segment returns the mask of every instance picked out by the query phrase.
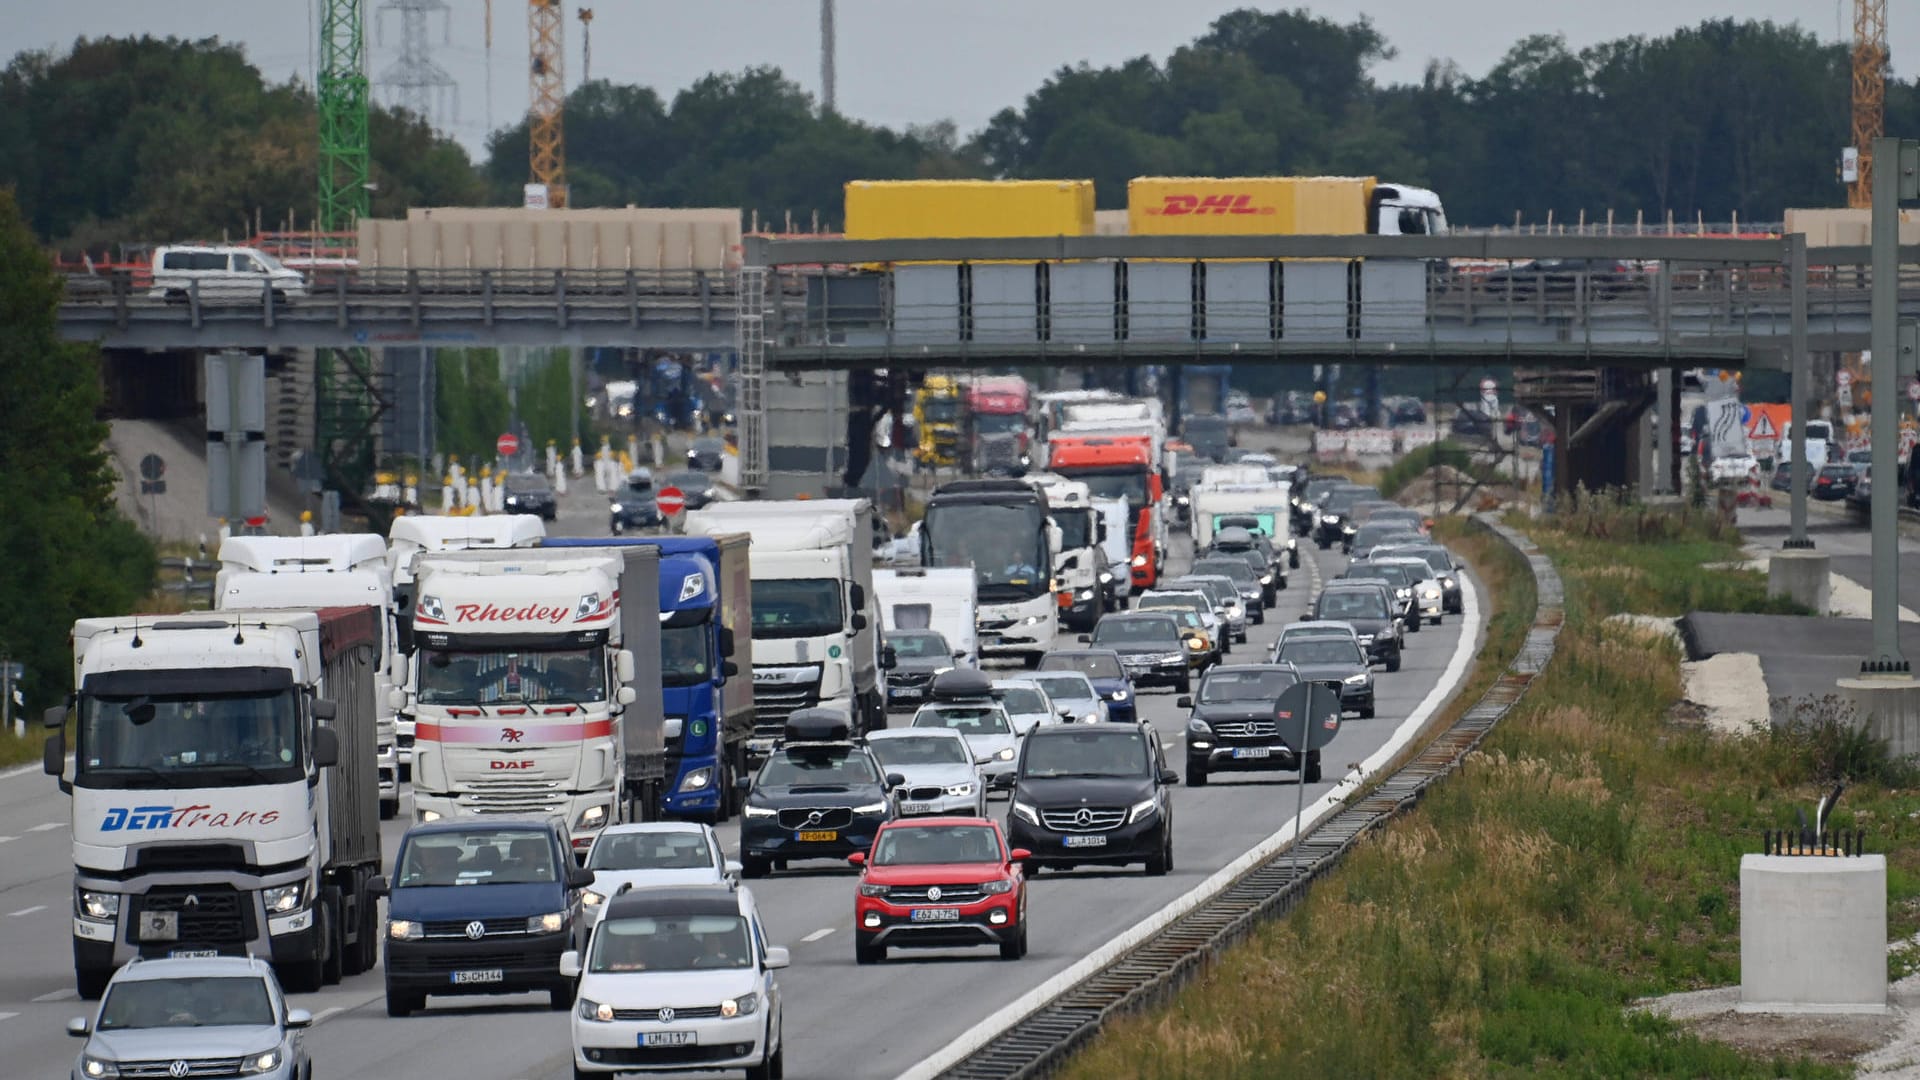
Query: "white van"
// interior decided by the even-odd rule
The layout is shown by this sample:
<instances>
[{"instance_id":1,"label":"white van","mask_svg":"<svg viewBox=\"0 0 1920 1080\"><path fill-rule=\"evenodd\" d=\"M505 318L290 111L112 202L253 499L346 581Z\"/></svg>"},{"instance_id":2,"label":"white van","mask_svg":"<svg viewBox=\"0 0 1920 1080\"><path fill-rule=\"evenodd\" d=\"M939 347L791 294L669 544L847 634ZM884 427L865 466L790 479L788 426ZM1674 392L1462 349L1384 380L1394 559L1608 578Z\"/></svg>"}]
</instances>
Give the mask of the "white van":
<instances>
[{"instance_id":1,"label":"white van","mask_svg":"<svg viewBox=\"0 0 1920 1080\"><path fill-rule=\"evenodd\" d=\"M251 247L180 245L158 247L153 253L151 298L184 303L196 282L201 303L259 302L270 287L276 303L307 296L307 281L298 271L288 268L272 256Z\"/></svg>"}]
</instances>

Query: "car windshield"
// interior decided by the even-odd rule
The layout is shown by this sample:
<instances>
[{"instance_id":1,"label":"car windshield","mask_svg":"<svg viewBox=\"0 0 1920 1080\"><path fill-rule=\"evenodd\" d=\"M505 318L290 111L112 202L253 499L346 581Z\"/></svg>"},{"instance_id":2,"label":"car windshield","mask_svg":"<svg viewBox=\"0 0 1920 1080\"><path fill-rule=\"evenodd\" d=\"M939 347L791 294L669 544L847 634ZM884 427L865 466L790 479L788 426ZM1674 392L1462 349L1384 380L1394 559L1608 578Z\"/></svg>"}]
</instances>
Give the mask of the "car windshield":
<instances>
[{"instance_id":1,"label":"car windshield","mask_svg":"<svg viewBox=\"0 0 1920 1080\"><path fill-rule=\"evenodd\" d=\"M1388 617L1384 596L1375 591L1357 589L1335 590L1330 589L1322 592L1316 614L1319 618L1336 620L1365 619L1384 619Z\"/></svg>"},{"instance_id":2,"label":"car windshield","mask_svg":"<svg viewBox=\"0 0 1920 1080\"><path fill-rule=\"evenodd\" d=\"M711 486L712 480L711 474L695 470L683 470L668 474L665 479L668 485L679 488L684 492L703 492Z\"/></svg>"},{"instance_id":3,"label":"car windshield","mask_svg":"<svg viewBox=\"0 0 1920 1080\"><path fill-rule=\"evenodd\" d=\"M996 829L985 825L909 826L896 825L882 831L874 849L873 865L918 865L1001 862L1004 855Z\"/></svg>"},{"instance_id":4,"label":"car windshield","mask_svg":"<svg viewBox=\"0 0 1920 1080\"><path fill-rule=\"evenodd\" d=\"M946 504L936 503L927 510L921 527L923 563L932 567L972 567L984 603L991 595L1018 596L1036 595L1048 585L1050 562L1042 506L1035 501L1004 504L959 502Z\"/></svg>"},{"instance_id":5,"label":"car windshield","mask_svg":"<svg viewBox=\"0 0 1920 1080\"><path fill-rule=\"evenodd\" d=\"M870 741L869 748L884 768L956 764L971 764L971 756L963 740L943 736L926 735L922 736L896 736Z\"/></svg>"},{"instance_id":6,"label":"car windshield","mask_svg":"<svg viewBox=\"0 0 1920 1080\"><path fill-rule=\"evenodd\" d=\"M1029 737L1021 775L1030 779L1068 776L1133 777L1145 775L1148 767L1148 757L1142 734L1129 728L1113 731L1109 725L1062 725Z\"/></svg>"},{"instance_id":7,"label":"car windshield","mask_svg":"<svg viewBox=\"0 0 1920 1080\"><path fill-rule=\"evenodd\" d=\"M543 833L526 830L477 830L427 833L407 839L394 884L396 888L546 883L558 881L550 838Z\"/></svg>"},{"instance_id":8,"label":"car windshield","mask_svg":"<svg viewBox=\"0 0 1920 1080\"><path fill-rule=\"evenodd\" d=\"M213 976L123 980L112 983L100 1010L96 1027L100 1032L173 1027L247 1026L273 1026L277 1020L265 980L250 976Z\"/></svg>"},{"instance_id":9,"label":"car windshield","mask_svg":"<svg viewBox=\"0 0 1920 1080\"><path fill-rule=\"evenodd\" d=\"M712 644L710 622L704 620L698 623L681 626L661 626L660 631L662 662L662 686L692 686L708 681L713 671L711 648Z\"/></svg>"},{"instance_id":10,"label":"car windshield","mask_svg":"<svg viewBox=\"0 0 1920 1080\"><path fill-rule=\"evenodd\" d=\"M950 658L951 651L942 636L936 633L895 633L887 635L886 643L894 648L897 656L909 658Z\"/></svg>"},{"instance_id":11,"label":"car windshield","mask_svg":"<svg viewBox=\"0 0 1920 1080\"><path fill-rule=\"evenodd\" d=\"M620 832L604 834L593 843L586 866L591 869L617 871L648 870L685 870L711 868L716 865L709 842L703 833L694 831L662 831L658 832Z\"/></svg>"},{"instance_id":12,"label":"car windshield","mask_svg":"<svg viewBox=\"0 0 1920 1080\"><path fill-rule=\"evenodd\" d=\"M1024 431L1026 427L1025 418L1018 414L996 413L975 413L974 424L976 432L983 434L1013 434Z\"/></svg>"},{"instance_id":13,"label":"car windshield","mask_svg":"<svg viewBox=\"0 0 1920 1080\"><path fill-rule=\"evenodd\" d=\"M691 449L698 453L705 455L722 454L726 448L726 443L724 439L713 437L706 437L693 440L691 444Z\"/></svg>"},{"instance_id":14,"label":"car windshield","mask_svg":"<svg viewBox=\"0 0 1920 1080\"><path fill-rule=\"evenodd\" d=\"M1253 584L1257 579L1248 563L1238 558L1208 558L1196 562L1192 569L1197 573L1217 574L1227 576L1238 584L1247 585Z\"/></svg>"},{"instance_id":15,"label":"car windshield","mask_svg":"<svg viewBox=\"0 0 1920 1080\"><path fill-rule=\"evenodd\" d=\"M770 579L754 581L751 596L754 639L816 637L838 633L842 628L842 591L840 582L831 578L814 579Z\"/></svg>"},{"instance_id":16,"label":"car windshield","mask_svg":"<svg viewBox=\"0 0 1920 1080\"><path fill-rule=\"evenodd\" d=\"M601 646L544 649L480 650L424 647L418 667L419 701L423 704L484 704L532 702L596 702L606 700L606 684Z\"/></svg>"},{"instance_id":17,"label":"car windshield","mask_svg":"<svg viewBox=\"0 0 1920 1080\"><path fill-rule=\"evenodd\" d=\"M1148 488L1148 476L1143 467L1126 468L1111 470L1062 467L1059 471L1088 484L1092 498L1099 499L1125 498L1132 507L1142 506L1147 502Z\"/></svg>"},{"instance_id":18,"label":"car windshield","mask_svg":"<svg viewBox=\"0 0 1920 1080\"><path fill-rule=\"evenodd\" d=\"M551 493L552 489L545 477L538 474L513 474L508 476L505 487L509 493Z\"/></svg>"},{"instance_id":19,"label":"car windshield","mask_svg":"<svg viewBox=\"0 0 1920 1080\"><path fill-rule=\"evenodd\" d=\"M1044 688L1049 697L1057 701L1079 701L1098 697L1089 684L1079 679L1060 677L1035 676L1033 680Z\"/></svg>"},{"instance_id":20,"label":"car windshield","mask_svg":"<svg viewBox=\"0 0 1920 1080\"><path fill-rule=\"evenodd\" d=\"M1383 580L1396 587L1403 587L1407 585L1406 576L1400 567L1370 563L1355 563L1342 573L1342 579L1348 580L1369 578Z\"/></svg>"},{"instance_id":21,"label":"car windshield","mask_svg":"<svg viewBox=\"0 0 1920 1080\"><path fill-rule=\"evenodd\" d=\"M968 735L1009 734L1011 728L1004 712L998 706L943 706L921 710L914 718L912 727L946 728Z\"/></svg>"},{"instance_id":22,"label":"car windshield","mask_svg":"<svg viewBox=\"0 0 1920 1080\"><path fill-rule=\"evenodd\" d=\"M1109 617L1100 621L1095 628L1092 638L1092 643L1104 645L1142 643L1163 643L1179 636L1177 626L1170 617L1118 618Z\"/></svg>"},{"instance_id":23,"label":"car windshield","mask_svg":"<svg viewBox=\"0 0 1920 1080\"><path fill-rule=\"evenodd\" d=\"M878 783L879 778L871 760L867 755L847 749L793 748L772 756L762 770L757 781L760 786L846 786Z\"/></svg>"},{"instance_id":24,"label":"car windshield","mask_svg":"<svg viewBox=\"0 0 1920 1080\"><path fill-rule=\"evenodd\" d=\"M611 917L603 920L594 933L589 969L593 973L654 972L751 968L755 958L746 921L738 915L660 915L641 917Z\"/></svg>"},{"instance_id":25,"label":"car windshield","mask_svg":"<svg viewBox=\"0 0 1920 1080\"><path fill-rule=\"evenodd\" d=\"M1319 638L1292 639L1283 643L1277 657L1278 661L1300 665L1322 665L1351 664L1363 667L1366 662L1356 642L1350 639L1329 637Z\"/></svg>"},{"instance_id":26,"label":"car windshield","mask_svg":"<svg viewBox=\"0 0 1920 1080\"><path fill-rule=\"evenodd\" d=\"M1847 465L1829 465L1823 467L1818 475L1824 478L1837 479L1852 475L1853 470Z\"/></svg>"},{"instance_id":27,"label":"car windshield","mask_svg":"<svg viewBox=\"0 0 1920 1080\"><path fill-rule=\"evenodd\" d=\"M1124 677L1123 667L1117 657L1097 654L1057 654L1049 653L1041 658L1040 670L1067 670L1078 671L1092 679L1118 679Z\"/></svg>"},{"instance_id":28,"label":"car windshield","mask_svg":"<svg viewBox=\"0 0 1920 1080\"><path fill-rule=\"evenodd\" d=\"M166 783L196 787L258 782L257 769L271 774L266 779L284 782L304 773L299 740L300 716L293 690L263 693L118 696L85 695L81 700L80 740L77 754L79 783L113 786L115 774L149 776L158 772Z\"/></svg>"},{"instance_id":29,"label":"car windshield","mask_svg":"<svg viewBox=\"0 0 1920 1080\"><path fill-rule=\"evenodd\" d=\"M1135 601L1135 608L1141 610L1177 610L1191 613L1198 612L1212 613L1212 604L1205 596L1184 596L1161 594L1148 594Z\"/></svg>"},{"instance_id":30,"label":"car windshield","mask_svg":"<svg viewBox=\"0 0 1920 1080\"><path fill-rule=\"evenodd\" d=\"M1008 686L996 690L1002 705L1009 712L1022 714L1045 713L1051 712L1050 704L1045 693L1037 687L1023 686Z\"/></svg>"},{"instance_id":31,"label":"car windshield","mask_svg":"<svg viewBox=\"0 0 1920 1080\"><path fill-rule=\"evenodd\" d=\"M1277 700L1279 695L1298 680L1292 672L1283 670L1225 670L1209 674L1201 684L1199 702L1204 704Z\"/></svg>"},{"instance_id":32,"label":"car windshield","mask_svg":"<svg viewBox=\"0 0 1920 1080\"><path fill-rule=\"evenodd\" d=\"M624 484L628 496L651 498L654 493L653 479L649 476L630 475Z\"/></svg>"}]
</instances>

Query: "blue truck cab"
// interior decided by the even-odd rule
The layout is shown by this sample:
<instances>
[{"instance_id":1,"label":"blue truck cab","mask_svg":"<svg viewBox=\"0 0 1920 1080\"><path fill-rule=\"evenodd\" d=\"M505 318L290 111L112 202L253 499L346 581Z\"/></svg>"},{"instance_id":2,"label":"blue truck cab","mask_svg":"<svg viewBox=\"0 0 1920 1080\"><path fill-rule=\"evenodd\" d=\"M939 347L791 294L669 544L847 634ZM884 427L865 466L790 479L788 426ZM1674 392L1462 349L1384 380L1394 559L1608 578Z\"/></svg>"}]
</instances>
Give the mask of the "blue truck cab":
<instances>
[{"instance_id":1,"label":"blue truck cab","mask_svg":"<svg viewBox=\"0 0 1920 1080\"><path fill-rule=\"evenodd\" d=\"M754 724L751 654L751 583L748 558L750 538L741 534L713 537L669 536L631 536L612 538L546 538L542 546L575 548L648 545L659 549L659 602L667 765L660 812L665 816L720 822L739 810L736 777L747 776L746 745Z\"/></svg>"}]
</instances>

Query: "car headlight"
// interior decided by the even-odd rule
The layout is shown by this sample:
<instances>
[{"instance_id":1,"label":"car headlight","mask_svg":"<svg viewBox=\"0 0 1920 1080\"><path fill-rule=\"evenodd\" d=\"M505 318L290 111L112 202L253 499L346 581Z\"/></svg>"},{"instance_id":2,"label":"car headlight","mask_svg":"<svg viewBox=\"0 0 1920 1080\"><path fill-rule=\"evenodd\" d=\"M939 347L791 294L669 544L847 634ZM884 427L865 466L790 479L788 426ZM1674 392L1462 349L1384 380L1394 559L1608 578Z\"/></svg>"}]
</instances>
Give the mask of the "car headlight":
<instances>
[{"instance_id":1,"label":"car headlight","mask_svg":"<svg viewBox=\"0 0 1920 1080\"><path fill-rule=\"evenodd\" d=\"M1185 495L1176 496L1176 504L1183 507L1190 505L1190 497Z\"/></svg>"},{"instance_id":2,"label":"car headlight","mask_svg":"<svg viewBox=\"0 0 1920 1080\"><path fill-rule=\"evenodd\" d=\"M606 895L589 889L582 892L582 902L585 907L597 907L606 901Z\"/></svg>"},{"instance_id":3,"label":"car headlight","mask_svg":"<svg viewBox=\"0 0 1920 1080\"><path fill-rule=\"evenodd\" d=\"M423 936L423 927L421 922L409 920L389 920L388 927L388 935L391 940L408 941L420 940Z\"/></svg>"},{"instance_id":4,"label":"car headlight","mask_svg":"<svg viewBox=\"0 0 1920 1080\"><path fill-rule=\"evenodd\" d=\"M1259 579L1262 586L1270 585L1273 580L1273 576L1270 572L1269 574L1263 575Z\"/></svg>"},{"instance_id":5,"label":"car headlight","mask_svg":"<svg viewBox=\"0 0 1920 1080\"><path fill-rule=\"evenodd\" d=\"M858 886L860 896L871 898L884 898L888 895L889 887L883 884L868 884L864 883Z\"/></svg>"},{"instance_id":6,"label":"car headlight","mask_svg":"<svg viewBox=\"0 0 1920 1080\"><path fill-rule=\"evenodd\" d=\"M1012 761L1016 757L1014 747L1005 747L994 754L994 760L999 761Z\"/></svg>"},{"instance_id":7,"label":"car headlight","mask_svg":"<svg viewBox=\"0 0 1920 1080\"><path fill-rule=\"evenodd\" d=\"M743 809L743 815L749 818L764 818L776 816L777 810L773 808L748 804Z\"/></svg>"},{"instance_id":8,"label":"car headlight","mask_svg":"<svg viewBox=\"0 0 1920 1080\"><path fill-rule=\"evenodd\" d=\"M1342 525L1342 533L1352 534L1357 533L1357 527L1349 523Z\"/></svg>"},{"instance_id":9,"label":"car headlight","mask_svg":"<svg viewBox=\"0 0 1920 1080\"><path fill-rule=\"evenodd\" d=\"M277 1048L242 1058L240 1069L240 1075L246 1075L267 1073L278 1069L283 1059L282 1051Z\"/></svg>"},{"instance_id":10,"label":"car headlight","mask_svg":"<svg viewBox=\"0 0 1920 1080\"><path fill-rule=\"evenodd\" d=\"M1344 683L1348 685L1364 685L1369 679L1368 673L1359 673L1345 678Z\"/></svg>"},{"instance_id":11,"label":"car headlight","mask_svg":"<svg viewBox=\"0 0 1920 1080\"><path fill-rule=\"evenodd\" d=\"M1031 824L1039 825L1038 811L1033 806L1017 800L1010 802L1010 812L1012 816L1017 817Z\"/></svg>"},{"instance_id":12,"label":"car headlight","mask_svg":"<svg viewBox=\"0 0 1920 1080\"><path fill-rule=\"evenodd\" d=\"M445 615L443 606L439 597L430 595L423 595L418 598L415 604L415 612L417 616L424 617L430 621L445 622Z\"/></svg>"},{"instance_id":13,"label":"car headlight","mask_svg":"<svg viewBox=\"0 0 1920 1080\"><path fill-rule=\"evenodd\" d=\"M1421 590L1421 595L1426 598L1435 599L1439 598L1440 594L1440 589L1435 587L1426 587Z\"/></svg>"},{"instance_id":14,"label":"car headlight","mask_svg":"<svg viewBox=\"0 0 1920 1080\"><path fill-rule=\"evenodd\" d=\"M526 933L551 933L560 931L564 927L566 919L566 913L559 911L528 917Z\"/></svg>"},{"instance_id":15,"label":"car headlight","mask_svg":"<svg viewBox=\"0 0 1920 1080\"><path fill-rule=\"evenodd\" d=\"M91 1078L116 1078L121 1075L116 1062L89 1054L81 1056L81 1071L84 1076Z\"/></svg>"},{"instance_id":16,"label":"car headlight","mask_svg":"<svg viewBox=\"0 0 1920 1080\"><path fill-rule=\"evenodd\" d=\"M949 786L944 790L947 796L956 798L970 796L975 792L976 786L973 782L966 782Z\"/></svg>"},{"instance_id":17,"label":"car headlight","mask_svg":"<svg viewBox=\"0 0 1920 1080\"><path fill-rule=\"evenodd\" d=\"M263 905L270 915L294 912L301 909L304 895L305 881L292 884L267 888L262 890Z\"/></svg>"},{"instance_id":18,"label":"car headlight","mask_svg":"<svg viewBox=\"0 0 1920 1080\"><path fill-rule=\"evenodd\" d=\"M759 995L755 993L749 993L734 999L723 1000L720 1005L720 1013L723 1018L729 1018L746 1015L751 1015L757 1011L759 1004Z\"/></svg>"},{"instance_id":19,"label":"car headlight","mask_svg":"<svg viewBox=\"0 0 1920 1080\"><path fill-rule=\"evenodd\" d=\"M614 1008L610 1005L581 997L575 1011L581 1019L596 1022L611 1022L614 1018Z\"/></svg>"},{"instance_id":20,"label":"car headlight","mask_svg":"<svg viewBox=\"0 0 1920 1080\"><path fill-rule=\"evenodd\" d=\"M1116 690L1110 696L1110 700L1116 702L1122 702L1128 700L1130 693L1126 690Z\"/></svg>"},{"instance_id":21,"label":"car headlight","mask_svg":"<svg viewBox=\"0 0 1920 1080\"><path fill-rule=\"evenodd\" d=\"M851 813L858 814L876 814L883 813L889 808L885 800L854 807Z\"/></svg>"},{"instance_id":22,"label":"car headlight","mask_svg":"<svg viewBox=\"0 0 1920 1080\"><path fill-rule=\"evenodd\" d=\"M1043 616L1027 616L1023 621L1022 625L1029 626L1038 625L1045 621Z\"/></svg>"},{"instance_id":23,"label":"car headlight","mask_svg":"<svg viewBox=\"0 0 1920 1080\"><path fill-rule=\"evenodd\" d=\"M1004 894L1012 890L1013 882L1009 879L999 879L1001 880L989 881L981 884L980 888L984 895L995 895Z\"/></svg>"},{"instance_id":24,"label":"car headlight","mask_svg":"<svg viewBox=\"0 0 1920 1080\"><path fill-rule=\"evenodd\" d=\"M1213 733L1209 724L1203 720L1195 718L1189 720L1186 731L1189 736L1206 737L1211 737Z\"/></svg>"},{"instance_id":25,"label":"car headlight","mask_svg":"<svg viewBox=\"0 0 1920 1080\"><path fill-rule=\"evenodd\" d=\"M1095 592L1090 588L1081 590L1078 594L1077 599L1082 600L1091 600Z\"/></svg>"},{"instance_id":26,"label":"car headlight","mask_svg":"<svg viewBox=\"0 0 1920 1080\"><path fill-rule=\"evenodd\" d=\"M442 816L438 811L428 809L420 810L420 819L421 823L432 823L441 820Z\"/></svg>"},{"instance_id":27,"label":"car headlight","mask_svg":"<svg viewBox=\"0 0 1920 1080\"><path fill-rule=\"evenodd\" d=\"M617 514L622 513L624 509L623 503L615 502L610 505L610 512Z\"/></svg>"},{"instance_id":28,"label":"car headlight","mask_svg":"<svg viewBox=\"0 0 1920 1080\"><path fill-rule=\"evenodd\" d=\"M1151 797L1133 805L1130 809L1128 817L1129 824L1145 819L1155 813L1157 809L1157 801Z\"/></svg>"},{"instance_id":29,"label":"car headlight","mask_svg":"<svg viewBox=\"0 0 1920 1080\"><path fill-rule=\"evenodd\" d=\"M1451 588L1455 586L1455 582L1453 578L1449 576L1440 579L1443 588Z\"/></svg>"},{"instance_id":30,"label":"car headlight","mask_svg":"<svg viewBox=\"0 0 1920 1080\"><path fill-rule=\"evenodd\" d=\"M1207 642L1198 637L1186 638L1186 647L1191 651L1203 651L1208 648Z\"/></svg>"},{"instance_id":31,"label":"car headlight","mask_svg":"<svg viewBox=\"0 0 1920 1080\"><path fill-rule=\"evenodd\" d=\"M1147 566L1148 559L1146 555L1142 554L1137 554L1131 558L1130 566L1136 569Z\"/></svg>"},{"instance_id":32,"label":"car headlight","mask_svg":"<svg viewBox=\"0 0 1920 1080\"><path fill-rule=\"evenodd\" d=\"M121 902L121 894L96 892L81 890L76 893L75 907L77 916L98 921L116 921L120 910Z\"/></svg>"},{"instance_id":33,"label":"car headlight","mask_svg":"<svg viewBox=\"0 0 1920 1080\"><path fill-rule=\"evenodd\" d=\"M681 781L678 788L679 792L690 792L704 790L712 780L712 767L701 767L687 774Z\"/></svg>"},{"instance_id":34,"label":"car headlight","mask_svg":"<svg viewBox=\"0 0 1920 1080\"><path fill-rule=\"evenodd\" d=\"M603 804L588 807L580 813L574 826L579 829L592 829L601 827L605 824L608 816L608 807Z\"/></svg>"},{"instance_id":35,"label":"car headlight","mask_svg":"<svg viewBox=\"0 0 1920 1080\"><path fill-rule=\"evenodd\" d=\"M1099 581L1103 584L1111 583L1113 580L1113 576L1111 572L1102 572L1099 576Z\"/></svg>"}]
</instances>

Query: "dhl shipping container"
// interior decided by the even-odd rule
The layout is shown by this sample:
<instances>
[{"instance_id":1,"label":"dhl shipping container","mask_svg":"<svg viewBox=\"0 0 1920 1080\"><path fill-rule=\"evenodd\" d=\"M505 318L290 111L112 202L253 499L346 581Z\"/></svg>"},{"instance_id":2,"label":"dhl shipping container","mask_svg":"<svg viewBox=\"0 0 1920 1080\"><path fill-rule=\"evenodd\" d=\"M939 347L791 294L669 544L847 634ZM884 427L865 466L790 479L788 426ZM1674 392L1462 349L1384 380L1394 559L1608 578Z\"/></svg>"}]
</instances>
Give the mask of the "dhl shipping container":
<instances>
[{"instance_id":1,"label":"dhl shipping container","mask_svg":"<svg viewBox=\"0 0 1920 1080\"><path fill-rule=\"evenodd\" d=\"M1128 231L1134 235L1356 235L1369 233L1370 203L1377 182L1373 177L1257 177L1235 178L1181 177L1141 177L1130 180L1128 192Z\"/></svg>"},{"instance_id":2,"label":"dhl shipping container","mask_svg":"<svg viewBox=\"0 0 1920 1080\"><path fill-rule=\"evenodd\" d=\"M1094 234L1094 188L1091 180L1044 180L1008 181L952 180L882 181L855 180L844 185L845 238L852 239L969 238L1084 236Z\"/></svg>"}]
</instances>

